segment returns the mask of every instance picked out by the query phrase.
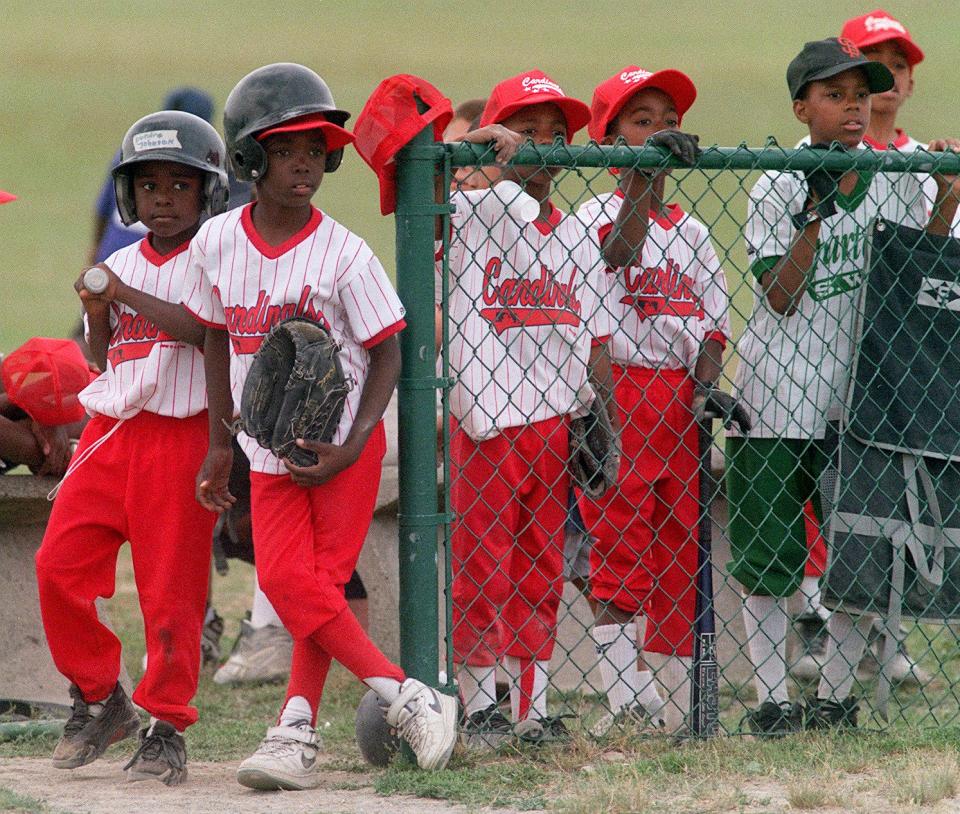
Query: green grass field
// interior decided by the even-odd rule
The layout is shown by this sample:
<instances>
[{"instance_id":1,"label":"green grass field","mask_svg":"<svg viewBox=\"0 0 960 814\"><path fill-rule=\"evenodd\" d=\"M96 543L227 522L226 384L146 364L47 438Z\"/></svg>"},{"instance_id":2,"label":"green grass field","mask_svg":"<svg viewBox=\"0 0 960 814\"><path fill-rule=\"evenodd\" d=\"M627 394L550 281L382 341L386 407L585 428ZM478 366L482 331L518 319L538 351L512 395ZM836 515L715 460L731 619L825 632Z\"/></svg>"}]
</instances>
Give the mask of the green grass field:
<instances>
[{"instance_id":1,"label":"green grass field","mask_svg":"<svg viewBox=\"0 0 960 814\"><path fill-rule=\"evenodd\" d=\"M0 209L0 351L7 351L34 335L60 336L69 331L80 310L72 286L89 250L94 199L112 154L129 123L154 109L171 86L193 83L213 93L220 107L233 84L248 71L271 61L298 61L315 68L329 83L339 104L356 114L380 79L397 71L422 74L456 101L485 94L496 81L530 67L544 68L571 94L588 100L595 84L626 64L680 68L694 77L700 97L683 124L706 144L761 146L768 134L790 146L805 133L792 116L784 78L787 63L807 40L835 34L842 19L870 8L847 0L708 2L595 2L515 5L426 1L401 4L367 0L288 0L284 3L91 0L81 4L0 0L0 187L16 193L20 200ZM352 739L352 712L361 690L341 672L334 672L325 715L332 724L324 736L349 770L384 794L403 792L485 805L567 812L834 810L864 811L941 810L960 784L956 728L900 728L892 734L838 739L802 736L783 743L758 744L741 738L679 748L662 742L622 743L606 749L578 740L571 749L461 759L453 771L432 778L401 768L375 773L363 767ZM954 99L957 89L956 50L960 5L903 0L889 9L907 22L928 58L916 71L917 93L904 109L901 125L918 138L960 134ZM198 700L204 723L191 733L191 755L207 760L240 758L257 743L280 698L276 687L228 693L205 677ZM326 179L316 203L368 240L390 270L393 266L393 219L379 216L375 177L355 154L348 155L340 171ZM703 181L691 174L682 202L712 225L738 313L749 309L739 228L744 212L743 180L720 179L702 199ZM143 645L129 574L113 605L134 676ZM249 571L241 568L217 584L219 609L232 620L232 635L249 595ZM0 746L0 756L48 754L53 741L41 739ZM14 791L0 790L0 811L27 809ZM958 663L956 639L946 638L941 655L953 671ZM938 703L955 712L958 704L941 685Z\"/></svg>"}]
</instances>

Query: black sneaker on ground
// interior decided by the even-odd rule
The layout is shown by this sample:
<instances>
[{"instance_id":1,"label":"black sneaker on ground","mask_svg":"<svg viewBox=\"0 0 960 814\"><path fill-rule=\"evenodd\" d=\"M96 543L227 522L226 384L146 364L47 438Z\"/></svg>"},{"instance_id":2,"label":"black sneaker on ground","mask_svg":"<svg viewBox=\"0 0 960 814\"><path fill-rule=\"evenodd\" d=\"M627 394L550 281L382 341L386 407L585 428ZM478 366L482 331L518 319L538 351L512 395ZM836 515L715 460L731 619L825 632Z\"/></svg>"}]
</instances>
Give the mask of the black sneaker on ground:
<instances>
[{"instance_id":1,"label":"black sneaker on ground","mask_svg":"<svg viewBox=\"0 0 960 814\"><path fill-rule=\"evenodd\" d=\"M765 738L775 738L798 732L803 728L803 707L800 703L766 701L757 708L747 713L745 719L751 732L758 737Z\"/></svg>"},{"instance_id":2,"label":"black sneaker on ground","mask_svg":"<svg viewBox=\"0 0 960 814\"><path fill-rule=\"evenodd\" d=\"M807 702L804 717L804 727L809 730L840 729L856 729L859 706L856 696L851 696L840 702L830 699L809 698Z\"/></svg>"},{"instance_id":3,"label":"black sneaker on ground","mask_svg":"<svg viewBox=\"0 0 960 814\"><path fill-rule=\"evenodd\" d=\"M518 723L514 730L518 738L523 742L539 745L551 743L562 743L571 741L571 734L563 721L564 718L571 718L575 716L567 714L533 719L528 718Z\"/></svg>"},{"instance_id":4,"label":"black sneaker on ground","mask_svg":"<svg viewBox=\"0 0 960 814\"><path fill-rule=\"evenodd\" d=\"M71 769L88 764L99 758L110 745L135 734L140 726L139 715L119 683L109 697L102 703L89 704L84 700L80 690L76 685L71 685L69 691L73 701L72 714L65 725L63 734L56 746L52 758L54 768Z\"/></svg>"},{"instance_id":5,"label":"black sneaker on ground","mask_svg":"<svg viewBox=\"0 0 960 814\"><path fill-rule=\"evenodd\" d=\"M224 620L213 610L213 617L203 625L201 641L201 667L213 666L215 668L219 667L221 656L220 642L224 629Z\"/></svg>"},{"instance_id":6,"label":"black sneaker on ground","mask_svg":"<svg viewBox=\"0 0 960 814\"><path fill-rule=\"evenodd\" d=\"M170 723L158 720L150 727L140 730L138 748L128 763L124 767L129 782L151 779L158 780L169 786L179 785L187 780L186 751L184 739Z\"/></svg>"},{"instance_id":7,"label":"black sneaker on ground","mask_svg":"<svg viewBox=\"0 0 960 814\"><path fill-rule=\"evenodd\" d=\"M495 749L513 735L513 729L510 723L503 714L497 704L492 704L483 710L479 710L463 718L461 724L461 741L468 749Z\"/></svg>"}]
</instances>

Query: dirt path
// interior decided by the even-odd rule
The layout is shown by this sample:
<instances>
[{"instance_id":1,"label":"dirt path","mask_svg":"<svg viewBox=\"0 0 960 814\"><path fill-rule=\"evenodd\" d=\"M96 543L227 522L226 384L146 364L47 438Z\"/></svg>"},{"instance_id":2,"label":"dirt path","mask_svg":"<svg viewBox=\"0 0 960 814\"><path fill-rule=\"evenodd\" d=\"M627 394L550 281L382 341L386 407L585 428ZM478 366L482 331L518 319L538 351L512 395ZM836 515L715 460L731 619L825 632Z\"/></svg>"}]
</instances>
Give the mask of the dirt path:
<instances>
[{"instance_id":1,"label":"dirt path","mask_svg":"<svg viewBox=\"0 0 960 814\"><path fill-rule=\"evenodd\" d=\"M129 814L134 811L162 814L173 811L182 814L356 814L451 814L468 811L464 807L435 800L401 796L385 797L378 795L358 775L330 770L323 773L323 785L316 790L293 793L263 793L244 789L235 780L236 763L190 762L188 783L176 788L168 788L157 782L126 783L123 775L121 761L103 760L70 772L53 769L47 759L37 758L0 759L0 788L45 803L48 814ZM506 809L497 809L497 814L516 814Z\"/></svg>"}]
</instances>

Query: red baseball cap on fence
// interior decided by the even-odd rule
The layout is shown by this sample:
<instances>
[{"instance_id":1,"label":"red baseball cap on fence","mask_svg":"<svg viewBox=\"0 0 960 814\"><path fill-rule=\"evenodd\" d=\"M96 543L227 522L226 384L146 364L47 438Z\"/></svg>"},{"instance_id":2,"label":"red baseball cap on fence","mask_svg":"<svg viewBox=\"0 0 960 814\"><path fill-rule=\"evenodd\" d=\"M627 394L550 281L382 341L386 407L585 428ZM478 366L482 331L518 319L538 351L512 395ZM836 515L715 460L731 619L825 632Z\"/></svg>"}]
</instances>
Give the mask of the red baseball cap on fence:
<instances>
[{"instance_id":1,"label":"red baseball cap on fence","mask_svg":"<svg viewBox=\"0 0 960 814\"><path fill-rule=\"evenodd\" d=\"M869 13L846 21L843 26L840 36L850 39L861 49L884 42L893 40L899 44L910 65L914 66L924 59L924 53L913 41L908 29L898 20L882 9L877 9Z\"/></svg>"},{"instance_id":2,"label":"red baseball cap on fence","mask_svg":"<svg viewBox=\"0 0 960 814\"><path fill-rule=\"evenodd\" d=\"M441 141L443 132L453 116L452 103L437 88L427 81L414 75L398 74L383 80L372 93L356 120L354 128L355 147L363 159L377 174L380 186L380 204L382 214L386 215L396 211L396 154L427 126L432 124L434 141ZM418 99L426 108L422 113L418 109Z\"/></svg>"},{"instance_id":3,"label":"red baseball cap on fence","mask_svg":"<svg viewBox=\"0 0 960 814\"><path fill-rule=\"evenodd\" d=\"M353 135L347 130L327 120L323 113L312 113L291 119L256 134L255 138L259 142L272 135L283 133L299 132L311 130L321 130L325 136L327 152L331 152L345 147L354 141Z\"/></svg>"},{"instance_id":4,"label":"red baseball cap on fence","mask_svg":"<svg viewBox=\"0 0 960 814\"><path fill-rule=\"evenodd\" d=\"M695 101L697 92L692 80L682 72L671 69L650 72L631 64L595 88L591 106L591 117L588 130L590 138L598 142L606 135L607 129L630 98L644 88L656 88L669 95L675 104L679 121Z\"/></svg>"},{"instance_id":5,"label":"red baseball cap on fence","mask_svg":"<svg viewBox=\"0 0 960 814\"><path fill-rule=\"evenodd\" d=\"M4 358L0 369L3 385L10 402L24 410L31 418L40 424L50 426L73 423L83 419L85 411L77 396L97 375L90 368L79 348L72 340L36 337L30 340Z\"/></svg>"},{"instance_id":6,"label":"red baseball cap on fence","mask_svg":"<svg viewBox=\"0 0 960 814\"><path fill-rule=\"evenodd\" d=\"M570 143L573 135L587 125L590 120L590 108L578 99L566 96L560 86L540 70L534 69L520 74L498 83L491 93L481 116L480 125L484 126L501 122L524 107L544 103L552 103L557 105L563 114L567 124L566 142Z\"/></svg>"},{"instance_id":7,"label":"red baseball cap on fence","mask_svg":"<svg viewBox=\"0 0 960 814\"><path fill-rule=\"evenodd\" d=\"M17 196L3 190L0 190L0 204L5 204L17 200Z\"/></svg>"}]
</instances>

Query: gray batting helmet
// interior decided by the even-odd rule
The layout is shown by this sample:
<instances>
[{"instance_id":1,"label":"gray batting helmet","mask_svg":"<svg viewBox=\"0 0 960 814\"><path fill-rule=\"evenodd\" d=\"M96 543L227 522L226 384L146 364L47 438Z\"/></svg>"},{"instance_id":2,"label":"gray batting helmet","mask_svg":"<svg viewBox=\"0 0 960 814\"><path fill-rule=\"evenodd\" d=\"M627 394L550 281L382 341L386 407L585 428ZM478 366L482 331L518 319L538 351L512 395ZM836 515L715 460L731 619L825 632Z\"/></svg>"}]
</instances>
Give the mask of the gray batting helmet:
<instances>
[{"instance_id":1,"label":"gray batting helmet","mask_svg":"<svg viewBox=\"0 0 960 814\"><path fill-rule=\"evenodd\" d=\"M389 726L386 720L387 703L373 690L369 690L364 696L357 709L355 727L357 743L365 760L372 765L378 767L387 767L401 746L401 740L396 730Z\"/></svg>"}]
</instances>

